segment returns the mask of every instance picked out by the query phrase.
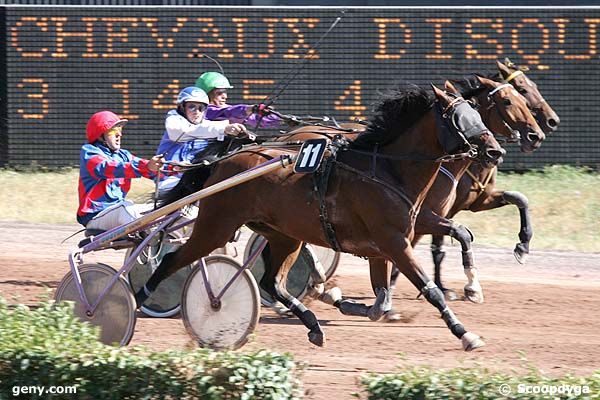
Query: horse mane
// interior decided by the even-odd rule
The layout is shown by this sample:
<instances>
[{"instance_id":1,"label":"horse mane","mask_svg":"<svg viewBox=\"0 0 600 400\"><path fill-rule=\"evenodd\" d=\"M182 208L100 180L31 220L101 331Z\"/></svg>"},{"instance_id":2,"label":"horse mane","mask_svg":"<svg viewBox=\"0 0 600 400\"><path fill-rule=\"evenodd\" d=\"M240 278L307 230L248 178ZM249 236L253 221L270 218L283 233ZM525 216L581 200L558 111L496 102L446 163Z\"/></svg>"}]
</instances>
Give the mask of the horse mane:
<instances>
[{"instance_id":1,"label":"horse mane","mask_svg":"<svg viewBox=\"0 0 600 400\"><path fill-rule=\"evenodd\" d=\"M355 148L370 148L376 145L385 145L403 133L420 119L426 112L430 110L434 102L433 96L430 95L429 91L416 85L407 83L383 93L381 98L375 106L373 115L369 120L366 130L360 134L350 145Z\"/></svg>"},{"instance_id":2,"label":"horse mane","mask_svg":"<svg viewBox=\"0 0 600 400\"><path fill-rule=\"evenodd\" d=\"M502 81L502 77L498 71L488 71L480 73L475 73L463 76L464 77L449 80L458 90L463 98L468 99L476 96L482 92L485 88L477 78L479 76L498 82Z\"/></svg>"},{"instance_id":3,"label":"horse mane","mask_svg":"<svg viewBox=\"0 0 600 400\"><path fill-rule=\"evenodd\" d=\"M463 98L468 99L476 96L487 89L479 80L476 76L485 76L478 74L471 74L458 78L449 80L456 88L459 92Z\"/></svg>"}]
</instances>

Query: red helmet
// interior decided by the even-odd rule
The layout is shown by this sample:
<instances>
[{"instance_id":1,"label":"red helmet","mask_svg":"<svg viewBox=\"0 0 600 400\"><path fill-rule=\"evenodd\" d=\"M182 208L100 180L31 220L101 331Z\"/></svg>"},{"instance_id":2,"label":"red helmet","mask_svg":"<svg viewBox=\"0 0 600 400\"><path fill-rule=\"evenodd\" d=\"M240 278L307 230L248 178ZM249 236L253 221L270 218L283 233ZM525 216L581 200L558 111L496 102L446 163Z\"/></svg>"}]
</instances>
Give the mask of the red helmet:
<instances>
[{"instance_id":1,"label":"red helmet","mask_svg":"<svg viewBox=\"0 0 600 400\"><path fill-rule=\"evenodd\" d=\"M124 126L129 120L119 118L116 114L110 111L101 111L92 115L87 124L86 131L86 136L89 143L93 143L99 139L103 134L112 128Z\"/></svg>"}]
</instances>

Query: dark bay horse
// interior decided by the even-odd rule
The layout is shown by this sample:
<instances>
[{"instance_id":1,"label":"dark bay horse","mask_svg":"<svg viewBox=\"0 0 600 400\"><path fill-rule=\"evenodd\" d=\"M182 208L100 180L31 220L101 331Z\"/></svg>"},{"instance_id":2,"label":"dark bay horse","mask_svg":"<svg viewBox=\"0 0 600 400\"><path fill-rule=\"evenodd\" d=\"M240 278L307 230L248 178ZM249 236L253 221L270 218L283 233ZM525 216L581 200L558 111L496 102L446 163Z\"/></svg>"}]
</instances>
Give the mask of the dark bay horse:
<instances>
[{"instance_id":1,"label":"dark bay horse","mask_svg":"<svg viewBox=\"0 0 600 400\"><path fill-rule=\"evenodd\" d=\"M529 244L533 234L527 196L517 191L507 191L496 188L496 182L497 168L485 168L478 164L472 164L465 175L458 181L455 201L445 217L451 218L461 211L466 210L477 212L489 210L512 204L518 208L520 216L519 242L515 245L514 254L519 263L524 263L529 252ZM525 98L528 107L532 112L544 134L550 134L556 130L560 122L559 117L539 92L537 85L526 76L523 69L512 63L507 59L505 63L497 62L499 75L495 78L502 82L511 84L519 94ZM432 239L432 254L434 265L434 281L444 292L447 299L452 300L457 298L456 294L451 290L445 288L441 279L441 266L445 253L443 249L443 235L434 235ZM533 150L537 146L523 146L523 135L521 135L521 151L527 151L529 147ZM468 291L464 294L471 300L478 300ZM462 93L469 89L463 86ZM479 300L483 301L482 293Z\"/></svg>"},{"instance_id":2,"label":"dark bay horse","mask_svg":"<svg viewBox=\"0 0 600 400\"><path fill-rule=\"evenodd\" d=\"M193 233L187 243L165 257L149 281L135 296L139 304L170 274L224 245L237 229L244 224L268 239L270 250L267 259L271 266L262 278L261 285L293 312L309 330L308 336L311 343L321 346L325 344L325 336L315 315L286 291L287 275L297 256L303 241L326 247L338 247L343 251L367 257L383 256L393 261L401 271L439 312L453 334L460 339L465 350L471 350L484 345L479 337L465 328L446 304L442 293L420 268L413 255L411 243L416 216L439 169L441 157L454 153L476 156L489 165L497 164L504 152L492 135L482 123L478 113L460 97L452 97L434 87L435 101L422 89L411 86L383 99L368 129L356 140L369 150L371 157L360 156L353 148L342 148L335 157L328 157L315 175L294 174L289 167L261 177L210 197L201 202ZM242 151L216 164L206 185L212 185L284 152L278 148L258 147ZM336 134L337 130L324 127L301 128L317 133ZM378 176L370 175L373 159L378 162ZM325 222L323 209L327 209Z\"/></svg>"},{"instance_id":3,"label":"dark bay horse","mask_svg":"<svg viewBox=\"0 0 600 400\"><path fill-rule=\"evenodd\" d=\"M447 235L457 239L462 246L464 271L469 281L465 287L465 295L473 302L483 302L483 295L473 260L471 248L472 235L466 227L445 218L457 198L456 187L461 177L473 162L469 160L458 160L444 164L429 191L416 221L415 236L412 241L413 247L424 234ZM495 82L479 76L473 75L464 78L465 83L470 88L462 95L476 105L484 123L496 134L512 140L518 137L529 136L527 140L520 140L522 151L528 151L539 146L544 135L530 111L524 98L509 85ZM376 296L382 289L386 294L383 301L375 303L374 307L369 307L363 304L341 299L341 292L336 288L330 291L330 295L322 297L326 301L332 303L346 314L367 316L375 321L385 314L387 319L394 319L395 313L389 313L391 308L390 283L387 273L391 267L384 258L369 258L372 285ZM447 82L446 88L456 91L452 84Z\"/></svg>"}]
</instances>

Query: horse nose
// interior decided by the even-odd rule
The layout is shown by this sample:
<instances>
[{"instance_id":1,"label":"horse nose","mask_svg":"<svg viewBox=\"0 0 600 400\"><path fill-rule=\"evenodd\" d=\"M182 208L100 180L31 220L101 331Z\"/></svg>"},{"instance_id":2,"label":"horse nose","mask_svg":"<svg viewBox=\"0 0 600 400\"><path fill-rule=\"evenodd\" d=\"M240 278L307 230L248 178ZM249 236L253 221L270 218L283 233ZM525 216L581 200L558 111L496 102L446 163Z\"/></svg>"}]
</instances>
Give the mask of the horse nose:
<instances>
[{"instance_id":1,"label":"horse nose","mask_svg":"<svg viewBox=\"0 0 600 400\"><path fill-rule=\"evenodd\" d=\"M548 118L546 122L547 127L552 131L553 131L557 130L560 120L558 116L555 117L557 118Z\"/></svg>"},{"instance_id":2,"label":"horse nose","mask_svg":"<svg viewBox=\"0 0 600 400\"><path fill-rule=\"evenodd\" d=\"M502 148L497 148L499 149L490 149L486 151L487 158L491 160L496 161L500 160L506 153L506 152L507 151Z\"/></svg>"},{"instance_id":3,"label":"horse nose","mask_svg":"<svg viewBox=\"0 0 600 400\"><path fill-rule=\"evenodd\" d=\"M544 138L543 134L537 132L531 131L529 131L526 136L528 141L535 143L541 142L545 139Z\"/></svg>"}]
</instances>

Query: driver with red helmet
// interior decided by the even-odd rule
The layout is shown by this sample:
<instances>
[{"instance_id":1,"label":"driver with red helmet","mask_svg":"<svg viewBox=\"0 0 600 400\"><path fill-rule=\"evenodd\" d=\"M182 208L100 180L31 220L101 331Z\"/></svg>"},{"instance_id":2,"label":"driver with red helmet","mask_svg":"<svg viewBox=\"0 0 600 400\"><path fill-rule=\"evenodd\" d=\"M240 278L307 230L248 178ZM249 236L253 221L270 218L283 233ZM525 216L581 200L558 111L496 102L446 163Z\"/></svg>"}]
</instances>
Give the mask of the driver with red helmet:
<instances>
[{"instance_id":1,"label":"driver with red helmet","mask_svg":"<svg viewBox=\"0 0 600 400\"><path fill-rule=\"evenodd\" d=\"M132 178L146 177L152 180L164 161L160 156L155 156L150 159L145 159L134 156L127 150L121 148L122 129L128 120L119 118L116 114L110 111L100 111L91 116L87 124L86 131L87 143L81 147L80 156L80 168L78 188L79 196L79 206L77 212L77 221L89 229L107 230L132 221L140 217L142 212L147 210L148 206L134 203L125 199L130 187Z\"/></svg>"}]
</instances>

